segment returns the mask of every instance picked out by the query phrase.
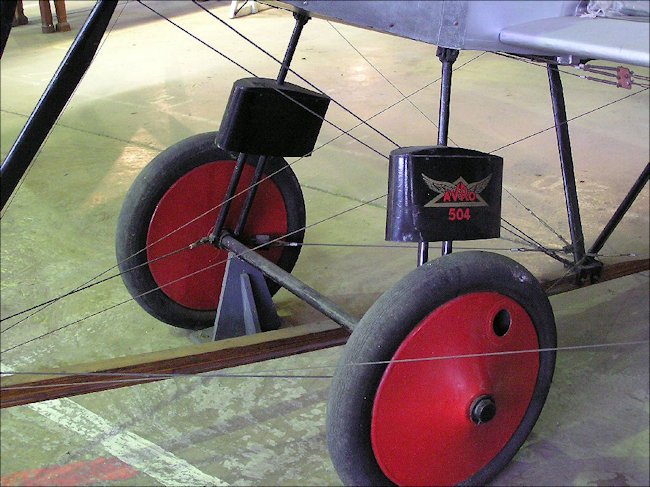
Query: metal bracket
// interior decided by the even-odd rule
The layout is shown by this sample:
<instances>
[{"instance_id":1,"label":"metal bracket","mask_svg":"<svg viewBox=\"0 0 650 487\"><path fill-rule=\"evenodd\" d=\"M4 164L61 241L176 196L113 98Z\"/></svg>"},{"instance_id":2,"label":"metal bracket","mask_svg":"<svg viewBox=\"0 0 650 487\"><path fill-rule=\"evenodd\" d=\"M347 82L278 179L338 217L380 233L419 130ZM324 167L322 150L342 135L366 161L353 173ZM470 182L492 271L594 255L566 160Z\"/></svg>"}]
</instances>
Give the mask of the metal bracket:
<instances>
[{"instance_id":1,"label":"metal bracket","mask_svg":"<svg viewBox=\"0 0 650 487\"><path fill-rule=\"evenodd\" d=\"M253 266L274 281L296 296L351 332L358 322L357 318L348 313L338 305L280 267L244 245L225 231L219 241L220 248L233 252L242 260Z\"/></svg>"},{"instance_id":2,"label":"metal bracket","mask_svg":"<svg viewBox=\"0 0 650 487\"><path fill-rule=\"evenodd\" d=\"M620 88L629 89L635 84L634 77L635 73L625 66L619 66L615 67L603 65L583 64L582 63L575 66L579 69L583 71L599 75L599 77L580 75L582 78L606 84L613 85ZM616 81L611 80L605 78L616 78Z\"/></svg>"},{"instance_id":3,"label":"metal bracket","mask_svg":"<svg viewBox=\"0 0 650 487\"><path fill-rule=\"evenodd\" d=\"M262 326L265 331L279 328L280 322L269 290L262 272L238 258L231 252L227 261L212 338L214 340L218 340L257 333L262 331Z\"/></svg>"},{"instance_id":4,"label":"metal bracket","mask_svg":"<svg viewBox=\"0 0 650 487\"><path fill-rule=\"evenodd\" d=\"M619 87L627 89L631 89L632 85L632 72L627 68L623 66L618 66L616 69L617 87Z\"/></svg>"},{"instance_id":5,"label":"metal bracket","mask_svg":"<svg viewBox=\"0 0 650 487\"><path fill-rule=\"evenodd\" d=\"M572 272L575 276L575 282L579 287L588 281L592 284L599 282L604 266L602 262L596 259L595 253L586 253L579 262L574 264L568 261L564 262L564 267L572 270ZM563 247L562 251L567 253L574 254L574 246L570 244Z\"/></svg>"},{"instance_id":6,"label":"metal bracket","mask_svg":"<svg viewBox=\"0 0 650 487\"><path fill-rule=\"evenodd\" d=\"M584 262L578 266L576 277L576 283L579 285L585 284L588 279L591 284L599 283L604 266L604 264L593 257L586 256Z\"/></svg>"}]
</instances>

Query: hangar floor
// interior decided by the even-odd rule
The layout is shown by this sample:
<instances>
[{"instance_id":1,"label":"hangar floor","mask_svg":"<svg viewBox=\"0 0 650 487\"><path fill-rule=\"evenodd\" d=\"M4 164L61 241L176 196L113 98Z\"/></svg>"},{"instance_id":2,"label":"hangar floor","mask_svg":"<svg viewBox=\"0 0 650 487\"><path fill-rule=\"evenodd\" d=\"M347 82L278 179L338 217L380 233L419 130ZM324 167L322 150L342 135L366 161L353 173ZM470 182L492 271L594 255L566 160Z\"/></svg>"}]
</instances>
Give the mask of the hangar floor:
<instances>
[{"instance_id":1,"label":"hangar floor","mask_svg":"<svg viewBox=\"0 0 650 487\"><path fill-rule=\"evenodd\" d=\"M62 294L114 266L114 233L121 202L133 179L153 156L184 137L217 129L233 81L248 75L135 2L120 2L112 26L95 60L2 218L2 317ZM324 424L329 379L267 379L198 377L173 380L1 410L1 485L340 485L327 453ZM649 485L648 272L553 297L560 349L554 385L535 430L511 464L494 480L495 485ZM502 155L505 165L503 215L547 246L561 243L527 208L560 234L568 235L553 129L506 147L509 143L553 125L545 69L492 54L463 51L455 66L450 133L453 144ZM307 24L292 67L351 110L374 125L402 145L435 144L437 111L439 66L434 46L314 19ZM33 371L210 341L210 330L191 332L167 326L150 317L133 302L97 313L129 298L121 281L115 279L63 300L14 327L11 321L2 322L2 372ZM293 274L360 317L376 298L415 266L415 249L382 248L386 200L382 199L308 229L305 242L349 246L305 246ZM572 121L571 132L586 240L592 242L648 159L648 91ZM37 2L24 2L30 24L13 29L1 63L1 151L4 158L92 6L92 1L67 2L72 33L40 34ZM309 225L386 192L386 160L350 138L341 137L293 166L304 192ZM146 2L205 41L233 57L260 76L275 77L277 66L189 2ZM603 260L622 255L648 256L648 190L647 186L603 251ZM280 58L294 23L290 14L273 9L227 21ZM570 118L629 95L628 91L570 76L563 76ZM479 246L517 259L540 277L562 274L560 265L538 253L511 251L521 244L505 239L458 243L456 251ZM342 349L335 348L239 368L235 371L273 371L319 367L330 372ZM327 320L283 290L274 299L286 326ZM351 133L386 155L394 146L362 126ZM348 130L358 122L333 105L327 118ZM210 1L202 4L226 20L230 2ZM325 124L320 144L340 134ZM631 341L647 341L640 345L600 346Z\"/></svg>"}]
</instances>

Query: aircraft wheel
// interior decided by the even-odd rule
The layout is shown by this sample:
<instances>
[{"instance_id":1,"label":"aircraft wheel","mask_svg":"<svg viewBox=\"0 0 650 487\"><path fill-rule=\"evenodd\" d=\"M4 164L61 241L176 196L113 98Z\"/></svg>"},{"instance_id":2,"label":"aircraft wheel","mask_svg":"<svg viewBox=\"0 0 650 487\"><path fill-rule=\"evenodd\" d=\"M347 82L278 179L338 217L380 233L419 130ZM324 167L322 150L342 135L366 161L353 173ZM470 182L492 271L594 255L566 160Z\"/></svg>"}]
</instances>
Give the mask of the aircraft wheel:
<instances>
[{"instance_id":1,"label":"aircraft wheel","mask_svg":"<svg viewBox=\"0 0 650 487\"><path fill-rule=\"evenodd\" d=\"M356 327L344 351L332 384L328 407L327 425L328 445L334 466L345 485L426 485L485 484L509 462L526 439L540 414L551 384L555 361L555 350L556 342L554 317L547 297L536 279L521 265L503 256L485 252L463 252L442 257L414 270L378 299ZM371 362L375 365L351 365ZM509 353L522 350L526 353Z\"/></svg>"},{"instance_id":2,"label":"aircraft wheel","mask_svg":"<svg viewBox=\"0 0 650 487\"><path fill-rule=\"evenodd\" d=\"M116 238L116 255L125 285L136 301L150 314L158 319L174 326L191 329L205 328L213 325L228 253L209 244L175 253L211 233L235 165L236 155L219 149L214 143L217 133L211 132L190 137L168 148L152 160L137 177L127 195L119 217ZM305 207L301 189L293 171L281 157L268 157L265 174L275 174L260 184L241 239L245 242L253 236L266 235L275 238L291 233L285 240L302 243L305 223ZM300 253L300 246L290 246L259 249L260 253L290 273ZM258 156L248 156L237 191L249 187ZM226 227L233 229L246 195L241 195L233 200ZM272 294L280 288L277 284L267 280Z\"/></svg>"}]
</instances>

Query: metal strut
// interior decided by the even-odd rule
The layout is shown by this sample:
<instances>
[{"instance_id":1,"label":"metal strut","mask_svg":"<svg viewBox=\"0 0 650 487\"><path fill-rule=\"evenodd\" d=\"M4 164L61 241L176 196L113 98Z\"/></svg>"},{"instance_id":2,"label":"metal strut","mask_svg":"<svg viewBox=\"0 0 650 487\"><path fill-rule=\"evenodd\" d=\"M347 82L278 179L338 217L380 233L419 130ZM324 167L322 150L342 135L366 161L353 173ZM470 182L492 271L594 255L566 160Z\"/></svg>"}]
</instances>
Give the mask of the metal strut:
<instances>
[{"instance_id":1,"label":"metal strut","mask_svg":"<svg viewBox=\"0 0 650 487\"><path fill-rule=\"evenodd\" d=\"M241 211L237 225L234 232L235 238L240 235L244 228L258 188L266 165L267 160L267 156L261 156L259 160L243 207ZM294 16L296 23L279 72L277 78L278 85L284 84L300 36L303 28L309 19L309 16L301 15L296 13Z\"/></svg>"},{"instance_id":2,"label":"metal strut","mask_svg":"<svg viewBox=\"0 0 650 487\"><path fill-rule=\"evenodd\" d=\"M234 253L237 257L263 272L268 277L340 325L351 331L357 324L358 320L327 298L301 281L246 246L233 237L224 232L219 243L220 247Z\"/></svg>"},{"instance_id":3,"label":"metal strut","mask_svg":"<svg viewBox=\"0 0 650 487\"><path fill-rule=\"evenodd\" d=\"M450 112L451 87L452 77L452 66L459 54L459 50L448 48L438 47L436 54L442 64L442 69L440 99L438 133L438 139L437 144L440 146L447 146ZM428 261L428 253L429 243L421 240L418 244L418 266L422 265ZM446 255L452 253L452 241L442 241L442 255Z\"/></svg>"},{"instance_id":4,"label":"metal strut","mask_svg":"<svg viewBox=\"0 0 650 487\"><path fill-rule=\"evenodd\" d=\"M558 67L547 63L547 69L556 133L564 190L571 241L571 248L574 265L577 270L576 277L580 282L587 278L596 279L602 268L602 264L586 254L584 237L580 214L570 139L563 88Z\"/></svg>"},{"instance_id":5,"label":"metal strut","mask_svg":"<svg viewBox=\"0 0 650 487\"><path fill-rule=\"evenodd\" d=\"M117 4L116 1L100 0L94 7L69 49L35 108L1 166L0 171L1 188L0 193L2 210L31 164L35 156L90 65Z\"/></svg>"},{"instance_id":6,"label":"metal strut","mask_svg":"<svg viewBox=\"0 0 650 487\"><path fill-rule=\"evenodd\" d=\"M12 24L17 5L17 0L6 0L0 3L0 58L2 57L12 26Z\"/></svg>"},{"instance_id":7,"label":"metal strut","mask_svg":"<svg viewBox=\"0 0 650 487\"><path fill-rule=\"evenodd\" d=\"M641 191L648 182L650 175L650 164L646 164L645 168L639 177L635 182L613 215L601 232L588 252L591 255L597 254L602 248L623 217L634 202Z\"/></svg>"},{"instance_id":8,"label":"metal strut","mask_svg":"<svg viewBox=\"0 0 650 487\"><path fill-rule=\"evenodd\" d=\"M255 196L258 184L262 177L268 157L264 155L260 156L242 209L235 227L231 232L224 228L230 207L231 201L235 193L247 155L240 152L226 195L226 201L222 207L214 228L209 237L209 241L219 248L227 250L232 253L232 257L251 265L256 270L262 273L349 331L353 329L358 320L324 296L239 241L238 238L243 231ZM309 17L303 14L295 13L296 23L277 78L277 85L284 84L301 32ZM231 336L229 330L223 331L222 336L218 336L219 324L215 322L215 338ZM222 302L220 300L217 321L222 311ZM258 303L254 303L251 309L255 309Z\"/></svg>"},{"instance_id":9,"label":"metal strut","mask_svg":"<svg viewBox=\"0 0 650 487\"><path fill-rule=\"evenodd\" d=\"M219 236L223 230L237 186L239 182L247 154L240 153L225 197L225 202L222 207L212 232L209 237L209 241L214 245L218 245ZM262 154L258 160L253 178L249 186L246 198L243 206L240 212L238 221L233 233L235 237L239 236L244 228L258 188L268 157ZM276 80L279 86L284 84L288 70L304 26L310 18L304 14L294 13L294 17L296 21L283 61Z\"/></svg>"}]
</instances>

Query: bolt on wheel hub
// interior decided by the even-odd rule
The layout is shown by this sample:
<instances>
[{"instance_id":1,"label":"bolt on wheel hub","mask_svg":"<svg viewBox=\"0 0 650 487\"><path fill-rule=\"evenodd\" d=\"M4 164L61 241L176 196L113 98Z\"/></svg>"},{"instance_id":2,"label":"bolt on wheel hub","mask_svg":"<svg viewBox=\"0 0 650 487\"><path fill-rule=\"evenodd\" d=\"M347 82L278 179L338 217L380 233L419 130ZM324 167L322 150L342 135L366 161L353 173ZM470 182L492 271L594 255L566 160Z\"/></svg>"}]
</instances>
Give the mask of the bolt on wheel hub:
<instances>
[{"instance_id":1,"label":"bolt on wheel hub","mask_svg":"<svg viewBox=\"0 0 650 487\"><path fill-rule=\"evenodd\" d=\"M477 398L472 404L470 411L470 417L473 422L478 425L486 423L493 419L495 416L497 411L495 402L492 396L488 395L484 395Z\"/></svg>"}]
</instances>

